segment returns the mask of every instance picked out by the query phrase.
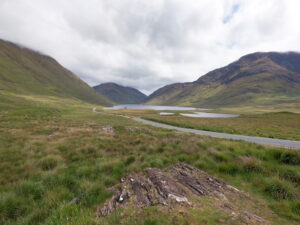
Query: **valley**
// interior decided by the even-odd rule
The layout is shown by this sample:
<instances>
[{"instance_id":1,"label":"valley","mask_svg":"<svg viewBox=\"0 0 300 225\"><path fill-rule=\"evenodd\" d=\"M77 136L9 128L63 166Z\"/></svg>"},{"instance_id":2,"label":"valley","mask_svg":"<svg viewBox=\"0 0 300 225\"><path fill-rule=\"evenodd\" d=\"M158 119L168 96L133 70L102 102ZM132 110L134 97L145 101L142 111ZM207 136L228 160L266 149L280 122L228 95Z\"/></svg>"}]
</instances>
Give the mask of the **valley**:
<instances>
[{"instance_id":1,"label":"valley","mask_svg":"<svg viewBox=\"0 0 300 225\"><path fill-rule=\"evenodd\" d=\"M134 224L138 225L165 224L298 224L300 220L300 151L276 146L268 146L237 140L231 140L184 132L188 128L232 134L237 134L299 141L299 111L297 89L291 89L295 96L286 95L282 98L290 99L282 104L250 105L230 105L215 107L205 113L222 113L240 115L233 118L203 118L183 117L181 113L193 113L201 111L190 107L190 104L173 103L166 106L151 106L149 101L147 105L125 106L116 106L115 100L109 99L104 94L100 94L52 58L5 41L0 42L0 224L17 225L39 224L56 225L70 224L74 225L91 224ZM152 120L161 123L160 127L154 127ZM178 129L170 129L164 124L174 125ZM195 107L207 107L204 103ZM141 123L144 118L148 123ZM127 98L124 104L130 103ZM142 118L134 120L130 117Z\"/></svg>"},{"instance_id":2,"label":"valley","mask_svg":"<svg viewBox=\"0 0 300 225\"><path fill-rule=\"evenodd\" d=\"M152 206L144 210L131 211L129 207L121 208L107 217L95 217L95 210L113 195L108 189L118 183L120 179L128 174L139 174L146 168L166 168L177 163L186 163L204 171L247 193L249 197L236 205L229 206L240 212L248 211L273 224L297 224L298 219L299 167L300 152L274 147L269 147L237 141L223 140L147 126L126 118L105 114L107 111L98 106L68 99L56 98L34 97L28 98L19 96L13 101L21 103L10 107L0 102L1 179L0 220L6 224L114 224L118 223L131 224L159 223L163 221L167 224L192 222L218 224L221 220L230 223L244 223L245 217L232 217L230 212L214 206L216 203L213 197L200 197L198 204L205 206L187 211L179 205L171 207L172 215L165 211L163 206ZM79 196L81 196L75 205L69 203ZM92 113L93 107L104 114ZM246 220L251 224L256 224L257 221ZM222 204L231 205L223 199ZM244 201L247 201L247 209L244 208Z\"/></svg>"}]
</instances>

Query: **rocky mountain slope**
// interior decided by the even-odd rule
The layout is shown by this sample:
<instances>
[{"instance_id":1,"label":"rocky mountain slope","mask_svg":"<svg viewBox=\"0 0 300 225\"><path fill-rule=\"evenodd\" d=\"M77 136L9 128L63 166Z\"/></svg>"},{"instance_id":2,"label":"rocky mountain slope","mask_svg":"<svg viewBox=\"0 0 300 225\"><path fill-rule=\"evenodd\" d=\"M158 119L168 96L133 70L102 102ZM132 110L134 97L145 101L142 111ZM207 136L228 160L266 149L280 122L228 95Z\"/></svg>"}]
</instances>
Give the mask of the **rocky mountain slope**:
<instances>
[{"instance_id":1,"label":"rocky mountain slope","mask_svg":"<svg viewBox=\"0 0 300 225\"><path fill-rule=\"evenodd\" d=\"M3 40L0 40L0 91L24 95L43 95L78 99L92 103L103 105L111 105L112 103L107 99L99 94L74 74L60 65L56 60L50 57L31 50Z\"/></svg>"},{"instance_id":2,"label":"rocky mountain slope","mask_svg":"<svg viewBox=\"0 0 300 225\"><path fill-rule=\"evenodd\" d=\"M241 57L238 61L232 63L227 66L211 71L194 82L186 83L179 83L168 85L159 89L149 96L147 104L174 105L178 105L202 107L214 107L252 105L264 105L291 104L299 104L300 96L300 54L294 52L282 53L272 52L264 53L258 52Z\"/></svg>"},{"instance_id":3,"label":"rocky mountain slope","mask_svg":"<svg viewBox=\"0 0 300 225\"><path fill-rule=\"evenodd\" d=\"M119 85L115 83L104 83L94 87L95 90L112 101L119 104L138 104L143 102L146 100L147 96L138 90L134 88L130 87L126 87Z\"/></svg>"}]
</instances>

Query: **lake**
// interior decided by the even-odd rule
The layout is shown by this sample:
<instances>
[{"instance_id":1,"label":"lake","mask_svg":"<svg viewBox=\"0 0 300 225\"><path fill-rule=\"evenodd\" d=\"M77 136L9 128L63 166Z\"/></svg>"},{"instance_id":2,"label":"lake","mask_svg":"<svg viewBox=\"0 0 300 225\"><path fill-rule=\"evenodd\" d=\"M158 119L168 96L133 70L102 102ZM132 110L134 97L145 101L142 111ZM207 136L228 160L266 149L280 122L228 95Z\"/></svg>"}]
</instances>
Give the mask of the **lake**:
<instances>
[{"instance_id":1,"label":"lake","mask_svg":"<svg viewBox=\"0 0 300 225\"><path fill-rule=\"evenodd\" d=\"M111 107L104 108L107 109L113 110L124 109L138 109L145 110L143 109L161 110L180 111L185 111L202 110L210 110L208 109L200 108L188 107L170 106L163 106L151 105L147 105L129 104L126 104L122 105L118 105Z\"/></svg>"},{"instance_id":2,"label":"lake","mask_svg":"<svg viewBox=\"0 0 300 225\"><path fill-rule=\"evenodd\" d=\"M237 117L240 115L230 114L225 114L211 113L201 112L198 112L194 113L182 113L179 115L190 117L208 118L230 118Z\"/></svg>"},{"instance_id":3,"label":"lake","mask_svg":"<svg viewBox=\"0 0 300 225\"><path fill-rule=\"evenodd\" d=\"M129 104L126 104L122 105L117 105L112 107L108 107L104 109L114 110L125 109L130 109L145 110L145 109L161 111L186 111L205 110L209 110L211 109L201 108L188 107L172 106L167 106L149 105ZM180 115L189 117L210 118L228 118L237 117L240 115L228 114L209 113L203 112L196 112L194 113L180 113ZM165 116L169 115L173 115L175 113L165 112L160 112L160 115Z\"/></svg>"}]
</instances>

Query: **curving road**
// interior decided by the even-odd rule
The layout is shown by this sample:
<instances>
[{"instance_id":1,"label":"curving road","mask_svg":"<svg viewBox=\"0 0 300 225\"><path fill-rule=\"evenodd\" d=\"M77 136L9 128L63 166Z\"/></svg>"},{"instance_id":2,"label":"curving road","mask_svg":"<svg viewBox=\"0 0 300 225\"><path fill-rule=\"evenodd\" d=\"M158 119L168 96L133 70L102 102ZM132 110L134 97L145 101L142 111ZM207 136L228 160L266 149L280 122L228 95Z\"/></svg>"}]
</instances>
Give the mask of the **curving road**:
<instances>
[{"instance_id":1,"label":"curving road","mask_svg":"<svg viewBox=\"0 0 300 225\"><path fill-rule=\"evenodd\" d=\"M186 128L178 127L161 123L151 121L135 117L131 117L129 116L112 114L99 112L96 111L96 108L93 108L92 112L109 115L119 116L132 119L138 122L140 122L144 124L162 128L180 131L184 132L213 137L234 140L240 140L268 146L284 147L285 148L300 150L300 141L294 141L290 140L278 139L259 137L250 136L238 135L223 133L199 130Z\"/></svg>"},{"instance_id":2,"label":"curving road","mask_svg":"<svg viewBox=\"0 0 300 225\"><path fill-rule=\"evenodd\" d=\"M258 144L270 146L274 146L300 150L300 141L296 141L288 140L278 139L259 137L250 136L238 135L223 133L199 130L186 128L178 127L161 123L151 121L139 118L133 117L129 117L132 119L139 122L149 125L153 126L158 127L185 132L202 135L214 137L218 138L222 138L234 140L241 140Z\"/></svg>"}]
</instances>

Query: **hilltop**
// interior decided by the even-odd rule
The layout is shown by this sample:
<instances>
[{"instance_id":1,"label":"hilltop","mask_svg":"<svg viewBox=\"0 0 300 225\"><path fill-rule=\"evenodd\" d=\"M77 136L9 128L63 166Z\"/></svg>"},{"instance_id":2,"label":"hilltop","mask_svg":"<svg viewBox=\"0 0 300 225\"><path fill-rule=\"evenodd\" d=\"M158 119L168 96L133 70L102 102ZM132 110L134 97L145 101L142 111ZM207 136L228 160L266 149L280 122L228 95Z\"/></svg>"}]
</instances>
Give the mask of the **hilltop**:
<instances>
[{"instance_id":1,"label":"hilltop","mask_svg":"<svg viewBox=\"0 0 300 225\"><path fill-rule=\"evenodd\" d=\"M115 83L104 83L94 87L95 90L112 101L119 104L138 104L143 102L146 100L147 96L135 88L122 86Z\"/></svg>"},{"instance_id":2,"label":"hilltop","mask_svg":"<svg viewBox=\"0 0 300 225\"><path fill-rule=\"evenodd\" d=\"M148 104L173 105L178 105L202 107L246 106L257 106L259 105L272 106L280 104L299 104L300 92L300 54L295 52L282 53L272 52L256 52L242 57L238 60L224 67L212 71L202 76L196 81L188 83L179 83L168 85L159 89L150 95L148 99Z\"/></svg>"}]
</instances>

